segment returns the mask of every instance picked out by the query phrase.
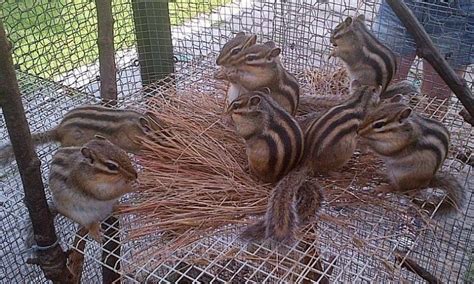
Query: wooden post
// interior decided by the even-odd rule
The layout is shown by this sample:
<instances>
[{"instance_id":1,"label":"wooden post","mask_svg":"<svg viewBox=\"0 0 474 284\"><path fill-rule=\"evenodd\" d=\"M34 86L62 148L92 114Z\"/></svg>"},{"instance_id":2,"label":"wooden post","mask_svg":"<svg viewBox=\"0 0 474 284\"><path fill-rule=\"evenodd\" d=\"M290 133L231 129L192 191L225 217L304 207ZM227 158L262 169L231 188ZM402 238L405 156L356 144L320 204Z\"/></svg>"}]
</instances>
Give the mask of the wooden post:
<instances>
[{"instance_id":1,"label":"wooden post","mask_svg":"<svg viewBox=\"0 0 474 284\"><path fill-rule=\"evenodd\" d=\"M455 72L434 45L428 34L416 18L412 12L402 0L387 0L387 2L406 28L411 34L416 42L418 55L428 61L458 98L472 117L474 117L474 98L466 82L459 76Z\"/></svg>"},{"instance_id":2,"label":"wooden post","mask_svg":"<svg viewBox=\"0 0 474 284\"><path fill-rule=\"evenodd\" d=\"M115 57L114 42L112 4L112 0L96 0L98 31L99 62L100 66L100 91L103 103L106 105L115 105L117 102L117 95L116 72ZM120 255L120 239L118 233L119 228L118 219L111 217L103 222L107 228L103 228L105 232L106 239L110 239L103 244L102 262L119 270L120 266L119 260L111 253ZM120 274L103 265L102 272L103 283L112 283L120 278Z\"/></svg>"},{"instance_id":3,"label":"wooden post","mask_svg":"<svg viewBox=\"0 0 474 284\"><path fill-rule=\"evenodd\" d=\"M98 39L100 78L100 92L103 103L115 105L117 101L116 67L115 62L114 40L113 25L114 22L112 12L112 5L111 0L96 0L98 31Z\"/></svg>"},{"instance_id":4,"label":"wooden post","mask_svg":"<svg viewBox=\"0 0 474 284\"><path fill-rule=\"evenodd\" d=\"M102 263L107 264L102 266L102 276L104 284L117 283L117 280L120 279L120 274L115 271L120 270L120 259L119 259L121 252L120 240L119 229L119 220L114 217L110 217L102 224L102 228L104 231L104 233L107 237L103 246L102 259ZM112 270L107 266L109 266L113 268Z\"/></svg>"},{"instance_id":5,"label":"wooden post","mask_svg":"<svg viewBox=\"0 0 474 284\"><path fill-rule=\"evenodd\" d=\"M66 267L66 254L62 251L61 247L57 242L57 238L53 222L53 216L49 210L45 195L40 169L40 162L34 149L28 125L21 100L20 91L13 66L13 62L11 54L11 46L7 38L3 24L0 20L0 105L2 106L4 118L17 163L25 195L24 199L32 222L34 236L37 246L44 248L37 251L37 258L32 261L40 266L46 278L56 283L70 283L72 280L72 275Z\"/></svg>"}]
</instances>

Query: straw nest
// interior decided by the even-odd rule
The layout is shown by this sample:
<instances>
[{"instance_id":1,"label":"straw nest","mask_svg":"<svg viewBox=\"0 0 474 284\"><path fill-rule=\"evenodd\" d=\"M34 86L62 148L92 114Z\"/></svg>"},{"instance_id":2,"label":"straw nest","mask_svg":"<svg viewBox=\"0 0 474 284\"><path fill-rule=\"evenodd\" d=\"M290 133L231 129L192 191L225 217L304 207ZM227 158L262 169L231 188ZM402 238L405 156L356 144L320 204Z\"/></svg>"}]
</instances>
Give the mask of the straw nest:
<instances>
[{"instance_id":1,"label":"straw nest","mask_svg":"<svg viewBox=\"0 0 474 284\"><path fill-rule=\"evenodd\" d=\"M157 116L168 128L169 140L161 146L145 140L146 151L136 158L141 169L137 193L119 208L119 213L134 216L132 229L128 233L130 240L150 236L160 236L160 243L150 244L159 255L154 257L164 260L168 254L207 236L218 234L219 230L226 230L232 228L242 229L242 225L253 222L265 212L268 196L272 188L272 184L263 184L252 177L245 169L247 164L244 141L236 136L223 115L224 98L220 90L213 92L192 88L166 94L166 99L154 98L149 101L146 108ZM313 177L322 187L325 201L317 219L321 222L342 226L356 222L365 222L363 214L340 218L330 210L341 208L351 208L355 210L376 207L391 211L404 210L393 199L375 196L372 189L383 182L383 176L380 172L383 167L381 161L365 151L358 151L350 162L339 172L330 175ZM317 79L330 84L334 79L321 76Z\"/></svg>"}]
</instances>

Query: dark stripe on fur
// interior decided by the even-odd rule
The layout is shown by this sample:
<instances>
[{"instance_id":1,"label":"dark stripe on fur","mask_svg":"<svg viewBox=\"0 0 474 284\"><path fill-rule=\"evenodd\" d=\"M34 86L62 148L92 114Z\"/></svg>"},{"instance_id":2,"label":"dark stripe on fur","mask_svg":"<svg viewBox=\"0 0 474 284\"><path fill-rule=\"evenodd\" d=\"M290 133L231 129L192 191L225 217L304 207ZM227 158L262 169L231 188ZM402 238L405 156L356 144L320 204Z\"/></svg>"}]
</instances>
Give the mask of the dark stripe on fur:
<instances>
[{"instance_id":1,"label":"dark stripe on fur","mask_svg":"<svg viewBox=\"0 0 474 284\"><path fill-rule=\"evenodd\" d=\"M313 141L316 134L320 132L322 128L326 128L327 127L322 127L329 119L334 117L339 114L347 110L355 107L361 100L363 96L359 95L357 97L353 97L344 103L329 110L322 116L311 123L307 128L306 137L306 141Z\"/></svg>"},{"instance_id":2,"label":"dark stripe on fur","mask_svg":"<svg viewBox=\"0 0 474 284\"><path fill-rule=\"evenodd\" d=\"M290 137L286 130L281 126L277 124L272 120L270 124L270 128L276 133L280 141L283 146L283 151L282 155L278 153L270 153L270 157L276 156L283 156L283 160L281 164L281 168L277 169L276 176L277 179L280 179L287 171L290 165L293 149ZM270 163L270 166L275 165L275 164Z\"/></svg>"},{"instance_id":3,"label":"dark stripe on fur","mask_svg":"<svg viewBox=\"0 0 474 284\"><path fill-rule=\"evenodd\" d=\"M278 149L277 145L271 136L267 135L265 135L262 139L264 140L268 147L269 151L269 159L267 167L270 168L278 163L277 162Z\"/></svg>"},{"instance_id":4,"label":"dark stripe on fur","mask_svg":"<svg viewBox=\"0 0 474 284\"><path fill-rule=\"evenodd\" d=\"M397 66L395 56L391 49L387 47L377 39L367 27L365 24L360 24L361 28L365 31L364 35L366 38L367 48L372 52L376 54L381 57L383 61L386 65L387 72L387 79L385 84L381 84L382 86L382 92L384 92L396 72ZM379 45L379 46L372 45L372 40Z\"/></svg>"},{"instance_id":5,"label":"dark stripe on fur","mask_svg":"<svg viewBox=\"0 0 474 284\"><path fill-rule=\"evenodd\" d=\"M338 126L342 125L352 120L361 120L363 116L362 113L357 113L349 112L338 119L332 122L326 127L324 129L317 138L311 147L314 152L315 147L319 147L326 138L331 135L334 131L339 131Z\"/></svg>"},{"instance_id":6,"label":"dark stripe on fur","mask_svg":"<svg viewBox=\"0 0 474 284\"><path fill-rule=\"evenodd\" d=\"M442 152L436 145L429 143L418 143L415 148L418 150L428 150L432 152L436 155L437 165L437 169L441 165L445 158L445 157Z\"/></svg>"},{"instance_id":7,"label":"dark stripe on fur","mask_svg":"<svg viewBox=\"0 0 474 284\"><path fill-rule=\"evenodd\" d=\"M440 140L445 147L446 153L448 152L449 144L448 138L446 137L445 133L443 133L434 129L426 127L426 125L420 124L422 129L423 135L424 136L433 136L437 139ZM436 124L439 128L439 124L426 119L425 121L429 123Z\"/></svg>"},{"instance_id":8,"label":"dark stripe on fur","mask_svg":"<svg viewBox=\"0 0 474 284\"><path fill-rule=\"evenodd\" d=\"M304 145L304 139L303 137L304 135L301 129L296 121L285 111L278 107L276 107L275 110L278 115L283 118L286 123L291 129L292 133L294 134L295 140L296 145L295 146L296 151L295 155L295 159L296 160L292 161L291 167L293 168L299 162L302 157Z\"/></svg>"}]
</instances>

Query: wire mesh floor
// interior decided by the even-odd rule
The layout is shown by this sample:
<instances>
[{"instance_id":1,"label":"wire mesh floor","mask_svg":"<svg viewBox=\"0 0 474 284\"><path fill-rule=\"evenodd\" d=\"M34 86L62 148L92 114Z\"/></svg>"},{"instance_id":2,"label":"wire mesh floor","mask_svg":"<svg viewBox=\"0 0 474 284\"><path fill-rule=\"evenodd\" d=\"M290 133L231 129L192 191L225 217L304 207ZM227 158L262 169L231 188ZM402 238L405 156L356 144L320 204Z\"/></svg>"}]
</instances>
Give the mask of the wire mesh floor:
<instances>
[{"instance_id":1,"label":"wire mesh floor","mask_svg":"<svg viewBox=\"0 0 474 284\"><path fill-rule=\"evenodd\" d=\"M156 234L135 240L127 240L136 220L134 216L126 215L120 217L121 255L115 255L120 261L120 267L109 267L120 272L125 283L191 282L196 281L207 283L242 282L246 281L251 283L287 281L294 282L324 281L365 283L407 280L411 282L422 282L421 278L399 267L394 258L400 254L416 260L422 266L445 282L457 282L466 280L469 267L472 263L474 206L472 195L468 195L467 208L455 218L442 223L420 222L409 214L401 215L372 206L348 209L329 202L323 206L323 217L316 226L308 227L299 242L292 246L276 249L268 243L256 244L244 244L237 237L241 228L233 226L222 228L214 235L205 237L175 251L162 252L150 245L165 241L160 234ZM19 177L14 163L7 166L1 180L0 218L3 224L2 243L9 244L1 249L0 278L13 283L20 278L28 282L42 282L41 272L37 268L24 264L29 253L22 253L27 212L22 202L23 197ZM60 85L19 73L18 77L22 91L26 94L23 99L32 132L43 131L57 123L66 111L79 104L94 102L95 99ZM469 158L474 148L473 129L458 116L460 105L454 100L450 103L423 96L418 96L410 101L418 111L442 121L451 130L452 140L450 155L443 167L455 175L468 190L474 188L472 169L460 156ZM94 241L87 241L83 279L86 283L99 281L101 258L104 248ZM178 91L191 87L201 92L220 94L223 90L214 90L208 76L199 72L192 76L177 77ZM57 218L58 228L64 249L71 246L75 226L64 218ZM48 162L57 146L38 147L45 181L48 174ZM155 85L125 101L121 105L138 105L144 92L161 93L166 89L166 85ZM392 203L403 210L409 200L396 197ZM329 222L330 217L336 217L347 222ZM2 137L6 138L5 125L1 121ZM354 193L364 189L356 186Z\"/></svg>"}]
</instances>

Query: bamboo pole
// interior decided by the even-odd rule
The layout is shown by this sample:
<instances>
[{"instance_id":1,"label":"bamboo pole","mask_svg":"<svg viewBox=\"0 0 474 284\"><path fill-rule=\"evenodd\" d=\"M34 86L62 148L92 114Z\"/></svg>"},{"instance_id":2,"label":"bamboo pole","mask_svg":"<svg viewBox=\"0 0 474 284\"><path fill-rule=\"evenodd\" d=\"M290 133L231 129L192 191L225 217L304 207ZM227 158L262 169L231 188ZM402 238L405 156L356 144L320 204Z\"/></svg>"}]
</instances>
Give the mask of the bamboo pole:
<instances>
[{"instance_id":1,"label":"bamboo pole","mask_svg":"<svg viewBox=\"0 0 474 284\"><path fill-rule=\"evenodd\" d=\"M465 80L458 76L434 45L428 34L416 18L412 12L402 0L387 0L387 2L398 17L413 37L417 46L417 55L429 62L462 103L471 117L474 117L474 98Z\"/></svg>"},{"instance_id":2,"label":"bamboo pole","mask_svg":"<svg viewBox=\"0 0 474 284\"><path fill-rule=\"evenodd\" d=\"M107 104L115 105L117 101L116 67L115 62L114 37L113 28L114 22L112 12L112 5L111 0L96 0L97 17L98 27L98 39L100 79L100 92L103 102Z\"/></svg>"},{"instance_id":3,"label":"bamboo pole","mask_svg":"<svg viewBox=\"0 0 474 284\"><path fill-rule=\"evenodd\" d=\"M72 275L66 267L66 254L62 251L61 247L58 243L53 222L53 216L49 210L45 195L40 169L40 162L34 149L29 128L25 115L21 99L20 92L13 65L11 50L11 46L7 38L3 24L0 20L0 102L8 132L15 156L23 187L25 196L24 200L32 222L34 236L37 246L41 248L37 252L37 257L31 263L39 264L46 278L56 283L71 283Z\"/></svg>"}]
</instances>

